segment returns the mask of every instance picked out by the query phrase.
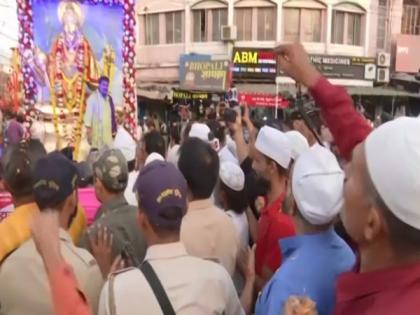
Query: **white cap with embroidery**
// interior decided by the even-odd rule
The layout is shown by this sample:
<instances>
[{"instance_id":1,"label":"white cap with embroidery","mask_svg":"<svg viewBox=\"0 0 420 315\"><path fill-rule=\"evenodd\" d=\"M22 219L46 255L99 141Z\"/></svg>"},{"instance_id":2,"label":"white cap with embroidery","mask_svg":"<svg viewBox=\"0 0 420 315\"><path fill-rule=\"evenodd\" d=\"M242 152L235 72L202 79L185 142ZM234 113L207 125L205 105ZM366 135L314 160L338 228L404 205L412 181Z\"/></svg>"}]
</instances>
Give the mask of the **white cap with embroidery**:
<instances>
[{"instance_id":1,"label":"white cap with embroidery","mask_svg":"<svg viewBox=\"0 0 420 315\"><path fill-rule=\"evenodd\" d=\"M343 204L344 173L340 167L336 158L328 149L316 144L302 154L297 160L293 168L292 181L292 192L299 211L308 222L314 225L322 225L331 222L338 214Z\"/></svg>"},{"instance_id":2,"label":"white cap with embroidery","mask_svg":"<svg viewBox=\"0 0 420 315\"><path fill-rule=\"evenodd\" d=\"M287 136L290 142L292 151L292 158L295 160L304 152L309 149L309 145L307 140L300 132L293 130L286 132L286 136Z\"/></svg>"},{"instance_id":3,"label":"white cap with embroidery","mask_svg":"<svg viewBox=\"0 0 420 315\"><path fill-rule=\"evenodd\" d=\"M402 117L386 123L374 130L367 138L365 142L365 151L368 173L375 188L382 199L391 212L400 220L410 226L420 230L420 120L416 118Z\"/></svg>"},{"instance_id":4,"label":"white cap with embroidery","mask_svg":"<svg viewBox=\"0 0 420 315\"><path fill-rule=\"evenodd\" d=\"M289 167L292 156L291 144L285 133L282 132L274 128L268 126L264 126L259 132L255 144L255 148L260 152L277 163L282 167L286 169Z\"/></svg>"},{"instance_id":5,"label":"white cap with embroidery","mask_svg":"<svg viewBox=\"0 0 420 315\"><path fill-rule=\"evenodd\" d=\"M216 151L219 151L220 147L220 145L218 139L213 136L213 139L210 138L211 131L209 127L205 124L201 123L194 123L191 127L191 129L189 133L189 137L192 138L198 138L205 142L210 144Z\"/></svg>"},{"instance_id":6,"label":"white cap with embroidery","mask_svg":"<svg viewBox=\"0 0 420 315\"><path fill-rule=\"evenodd\" d=\"M245 177L244 173L238 164L230 161L226 161L221 163L219 173L220 178L223 183L229 188L235 191L241 191L244 189L245 183Z\"/></svg>"}]
</instances>

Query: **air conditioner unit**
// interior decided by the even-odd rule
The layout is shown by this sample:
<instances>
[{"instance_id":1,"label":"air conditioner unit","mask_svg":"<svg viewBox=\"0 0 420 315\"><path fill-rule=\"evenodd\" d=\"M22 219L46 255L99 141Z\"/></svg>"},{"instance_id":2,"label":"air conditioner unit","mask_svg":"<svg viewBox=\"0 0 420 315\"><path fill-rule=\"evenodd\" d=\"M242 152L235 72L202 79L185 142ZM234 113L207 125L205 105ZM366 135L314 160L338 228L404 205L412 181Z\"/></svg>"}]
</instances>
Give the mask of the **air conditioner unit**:
<instances>
[{"instance_id":1,"label":"air conditioner unit","mask_svg":"<svg viewBox=\"0 0 420 315\"><path fill-rule=\"evenodd\" d=\"M237 30L236 26L222 26L221 31L221 40L224 41L235 41L237 38Z\"/></svg>"},{"instance_id":2,"label":"air conditioner unit","mask_svg":"<svg viewBox=\"0 0 420 315\"><path fill-rule=\"evenodd\" d=\"M375 80L379 83L388 83L390 80L390 72L389 68L378 68L377 71L377 80Z\"/></svg>"},{"instance_id":3,"label":"air conditioner unit","mask_svg":"<svg viewBox=\"0 0 420 315\"><path fill-rule=\"evenodd\" d=\"M390 67L391 63L391 57L389 53L383 52L379 52L377 55L377 65L381 67Z\"/></svg>"}]
</instances>

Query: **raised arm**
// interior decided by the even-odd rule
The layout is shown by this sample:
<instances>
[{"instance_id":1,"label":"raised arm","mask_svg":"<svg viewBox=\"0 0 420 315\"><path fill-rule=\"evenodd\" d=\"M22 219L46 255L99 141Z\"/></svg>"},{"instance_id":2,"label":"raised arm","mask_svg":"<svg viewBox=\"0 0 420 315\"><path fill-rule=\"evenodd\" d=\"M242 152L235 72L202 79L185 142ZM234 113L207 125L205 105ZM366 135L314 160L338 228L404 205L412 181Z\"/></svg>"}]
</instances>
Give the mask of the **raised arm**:
<instances>
[{"instance_id":1,"label":"raised arm","mask_svg":"<svg viewBox=\"0 0 420 315\"><path fill-rule=\"evenodd\" d=\"M309 88L312 96L320 108L322 113L333 136L343 158L350 160L353 149L356 145L364 140L370 132L371 128L361 115L356 111L351 98L347 93L344 88L332 85L318 71L309 61L309 58L302 45L298 44L293 44L289 45L280 45L275 49L279 56L278 59L280 66L290 77Z\"/></svg>"},{"instance_id":2,"label":"raised arm","mask_svg":"<svg viewBox=\"0 0 420 315\"><path fill-rule=\"evenodd\" d=\"M78 289L78 285L72 269L64 260L61 254L59 242L59 231L58 214L55 210L48 212L41 212L35 218L31 226L32 234L36 247L42 258L47 272L53 301L55 315L88 315L92 314L90 308L86 299L82 292Z\"/></svg>"}]
</instances>

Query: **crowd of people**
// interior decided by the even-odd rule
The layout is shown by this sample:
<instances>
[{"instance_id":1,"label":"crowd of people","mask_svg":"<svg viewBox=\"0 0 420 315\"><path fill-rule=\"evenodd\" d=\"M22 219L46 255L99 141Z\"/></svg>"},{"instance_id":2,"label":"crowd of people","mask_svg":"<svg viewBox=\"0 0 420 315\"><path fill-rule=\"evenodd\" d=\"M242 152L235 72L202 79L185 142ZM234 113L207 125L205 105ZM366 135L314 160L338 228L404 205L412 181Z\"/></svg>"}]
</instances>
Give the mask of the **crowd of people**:
<instances>
[{"instance_id":1,"label":"crowd of people","mask_svg":"<svg viewBox=\"0 0 420 315\"><path fill-rule=\"evenodd\" d=\"M198 314L313 315L418 315L420 287L420 162L420 119L404 117L390 121L374 129L355 108L350 97L343 88L331 85L310 63L302 45L294 44L277 46L280 67L291 77L308 88L321 113L331 146L320 144L305 120L298 116L289 127L282 123L257 126L250 118L247 110L227 119L220 115L209 115L205 120L195 121L182 114L181 123L168 126L168 142L152 122L136 142L119 121L112 145L93 150L85 162L73 162L71 149L48 153L39 140L15 141L6 145L1 164L1 201L7 214L0 223L0 315L47 314L64 315ZM10 193L11 205L5 201Z\"/></svg>"}]
</instances>

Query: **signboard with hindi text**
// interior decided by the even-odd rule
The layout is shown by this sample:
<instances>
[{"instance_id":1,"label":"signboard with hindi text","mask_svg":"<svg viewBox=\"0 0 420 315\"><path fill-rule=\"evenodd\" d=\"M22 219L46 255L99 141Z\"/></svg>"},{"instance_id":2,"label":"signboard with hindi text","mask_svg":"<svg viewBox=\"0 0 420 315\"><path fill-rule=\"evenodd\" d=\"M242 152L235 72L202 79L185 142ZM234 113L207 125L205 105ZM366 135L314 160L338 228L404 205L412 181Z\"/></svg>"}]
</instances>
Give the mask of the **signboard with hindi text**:
<instances>
[{"instance_id":1,"label":"signboard with hindi text","mask_svg":"<svg viewBox=\"0 0 420 315\"><path fill-rule=\"evenodd\" d=\"M175 89L174 89L172 93L172 98L175 100L185 100L189 101L194 100L206 100L211 99L211 95L209 93L205 92L193 92Z\"/></svg>"},{"instance_id":2,"label":"signboard with hindi text","mask_svg":"<svg viewBox=\"0 0 420 315\"><path fill-rule=\"evenodd\" d=\"M185 60L183 65L181 65L182 71L180 69L180 87L185 90L210 91L223 91L229 88L230 83L229 80L229 61L225 60L218 61L212 60L208 61L192 60Z\"/></svg>"},{"instance_id":3,"label":"signboard with hindi text","mask_svg":"<svg viewBox=\"0 0 420 315\"><path fill-rule=\"evenodd\" d=\"M277 101L275 95L271 94L259 93L244 93L240 93L238 98L241 105L245 104L251 107L276 107L276 103L278 107L283 109L289 107L289 102L281 96L278 96Z\"/></svg>"}]
</instances>

